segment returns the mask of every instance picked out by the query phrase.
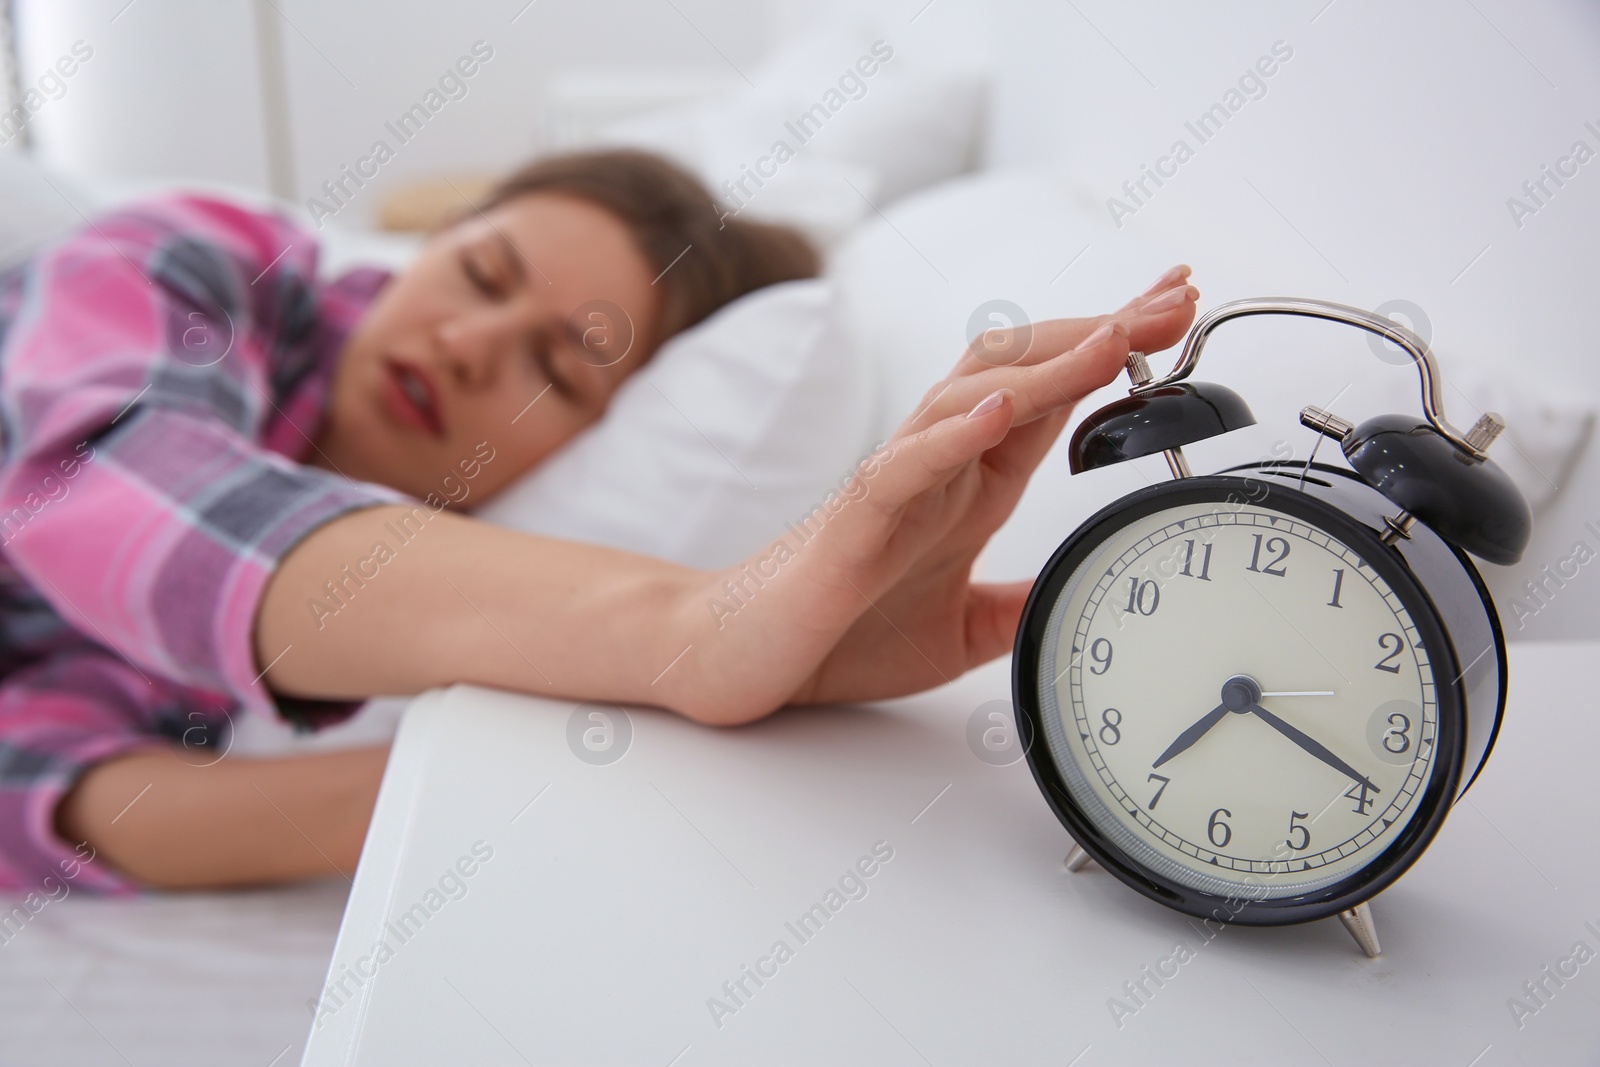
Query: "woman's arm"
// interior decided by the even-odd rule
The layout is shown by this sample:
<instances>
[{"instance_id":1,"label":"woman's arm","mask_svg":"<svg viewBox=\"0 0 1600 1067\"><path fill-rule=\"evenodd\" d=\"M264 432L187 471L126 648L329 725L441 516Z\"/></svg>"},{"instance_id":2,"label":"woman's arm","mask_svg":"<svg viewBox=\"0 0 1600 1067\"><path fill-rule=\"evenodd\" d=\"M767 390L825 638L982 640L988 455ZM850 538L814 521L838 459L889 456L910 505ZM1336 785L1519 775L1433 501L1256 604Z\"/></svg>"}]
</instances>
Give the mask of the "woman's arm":
<instances>
[{"instance_id":1,"label":"woman's arm","mask_svg":"<svg viewBox=\"0 0 1600 1067\"><path fill-rule=\"evenodd\" d=\"M413 692L459 680L550 696L660 705L707 723L745 723L790 702L881 698L925 689L1006 651L1026 589L972 585L969 574L978 551L1013 509L1030 475L1063 428L1076 401L1117 376L1131 347L1157 351L1181 339L1194 315L1195 289L1182 285L1137 298L1114 316L1036 324L1028 350L1011 366L990 366L976 345L895 434L885 451L865 461L833 508L815 513L815 530L803 539L792 531L738 566L709 574L630 553L522 534L425 508L376 507L353 513L317 529L290 552L267 586L256 627L256 650L271 689L301 696L352 697Z\"/></svg>"},{"instance_id":2,"label":"woman's arm","mask_svg":"<svg viewBox=\"0 0 1600 1067\"><path fill-rule=\"evenodd\" d=\"M192 766L171 750L146 749L93 765L57 808L56 822L61 836L68 841L88 841L109 864L143 884L175 889L197 889L273 883L354 873L388 754L386 747L263 759L233 758L205 767Z\"/></svg>"},{"instance_id":3,"label":"woman's arm","mask_svg":"<svg viewBox=\"0 0 1600 1067\"><path fill-rule=\"evenodd\" d=\"M286 695L342 699L407 694L458 681L543 695L657 704L687 712L690 695L653 682L692 637L686 606L708 578L703 572L612 549L530 535L420 505L371 507L345 515L315 530L287 555L268 584L256 623L256 652L270 688Z\"/></svg>"}]
</instances>

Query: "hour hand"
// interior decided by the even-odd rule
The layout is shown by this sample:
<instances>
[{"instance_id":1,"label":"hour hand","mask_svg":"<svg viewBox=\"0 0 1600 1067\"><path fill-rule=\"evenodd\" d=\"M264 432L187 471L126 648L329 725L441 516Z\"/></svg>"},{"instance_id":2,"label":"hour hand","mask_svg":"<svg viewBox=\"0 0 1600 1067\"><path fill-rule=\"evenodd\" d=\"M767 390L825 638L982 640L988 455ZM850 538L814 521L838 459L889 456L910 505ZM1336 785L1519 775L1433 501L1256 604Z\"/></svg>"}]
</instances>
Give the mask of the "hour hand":
<instances>
[{"instance_id":1,"label":"hour hand","mask_svg":"<svg viewBox=\"0 0 1600 1067\"><path fill-rule=\"evenodd\" d=\"M1247 710L1263 720L1304 750L1358 783L1362 783L1376 793L1381 791L1369 779L1320 743L1284 720L1257 704L1252 704Z\"/></svg>"},{"instance_id":2,"label":"hour hand","mask_svg":"<svg viewBox=\"0 0 1600 1067\"><path fill-rule=\"evenodd\" d=\"M1223 718L1229 713L1230 709L1226 704L1220 704L1188 728L1152 763L1152 768L1157 768L1195 744Z\"/></svg>"}]
</instances>

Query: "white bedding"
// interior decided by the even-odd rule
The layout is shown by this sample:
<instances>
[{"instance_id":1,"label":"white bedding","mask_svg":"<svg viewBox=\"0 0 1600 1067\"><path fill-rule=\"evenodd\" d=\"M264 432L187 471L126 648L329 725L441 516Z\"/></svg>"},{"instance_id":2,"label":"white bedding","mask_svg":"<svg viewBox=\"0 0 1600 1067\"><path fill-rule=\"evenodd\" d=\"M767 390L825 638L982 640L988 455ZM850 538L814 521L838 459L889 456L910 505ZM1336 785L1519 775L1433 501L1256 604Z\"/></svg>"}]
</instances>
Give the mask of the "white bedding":
<instances>
[{"instance_id":1,"label":"white bedding","mask_svg":"<svg viewBox=\"0 0 1600 1067\"><path fill-rule=\"evenodd\" d=\"M94 899L76 894L47 905L0 945L0 1064L122 1065L284 1067L297 1063L313 1016L305 1001L319 991L349 887L341 880L282 889L223 894L152 895L131 899Z\"/></svg>"}]
</instances>

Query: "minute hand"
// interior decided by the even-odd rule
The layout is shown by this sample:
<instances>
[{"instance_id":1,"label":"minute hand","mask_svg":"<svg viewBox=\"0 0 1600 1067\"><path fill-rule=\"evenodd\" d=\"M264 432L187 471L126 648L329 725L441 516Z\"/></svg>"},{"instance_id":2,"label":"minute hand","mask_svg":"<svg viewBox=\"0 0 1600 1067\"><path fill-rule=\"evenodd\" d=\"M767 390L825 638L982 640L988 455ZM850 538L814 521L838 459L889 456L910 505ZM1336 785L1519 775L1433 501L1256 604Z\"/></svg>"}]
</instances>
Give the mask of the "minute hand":
<instances>
[{"instance_id":1,"label":"minute hand","mask_svg":"<svg viewBox=\"0 0 1600 1067\"><path fill-rule=\"evenodd\" d=\"M1317 741L1277 716L1257 704L1252 704L1247 710L1263 720L1310 754L1354 780L1365 785L1375 793L1382 791L1370 780Z\"/></svg>"}]
</instances>

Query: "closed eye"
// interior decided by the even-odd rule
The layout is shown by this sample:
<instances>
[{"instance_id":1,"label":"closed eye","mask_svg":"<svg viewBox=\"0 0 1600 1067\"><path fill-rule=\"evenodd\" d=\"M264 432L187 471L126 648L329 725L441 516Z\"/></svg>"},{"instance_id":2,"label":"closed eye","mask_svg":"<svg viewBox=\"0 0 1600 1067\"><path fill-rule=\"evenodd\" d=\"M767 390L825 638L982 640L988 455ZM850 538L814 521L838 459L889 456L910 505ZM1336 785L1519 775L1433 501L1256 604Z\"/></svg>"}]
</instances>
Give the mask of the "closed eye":
<instances>
[{"instance_id":1,"label":"closed eye","mask_svg":"<svg viewBox=\"0 0 1600 1067\"><path fill-rule=\"evenodd\" d=\"M566 377L556 371L554 352L547 336L541 332L534 337L530 343L533 361L540 372L557 392L565 398L570 400L577 399L578 395L576 388Z\"/></svg>"},{"instance_id":2,"label":"closed eye","mask_svg":"<svg viewBox=\"0 0 1600 1067\"><path fill-rule=\"evenodd\" d=\"M504 294L504 289L483 267L471 252L463 252L458 259L463 273L476 289L486 296L498 298Z\"/></svg>"}]
</instances>

